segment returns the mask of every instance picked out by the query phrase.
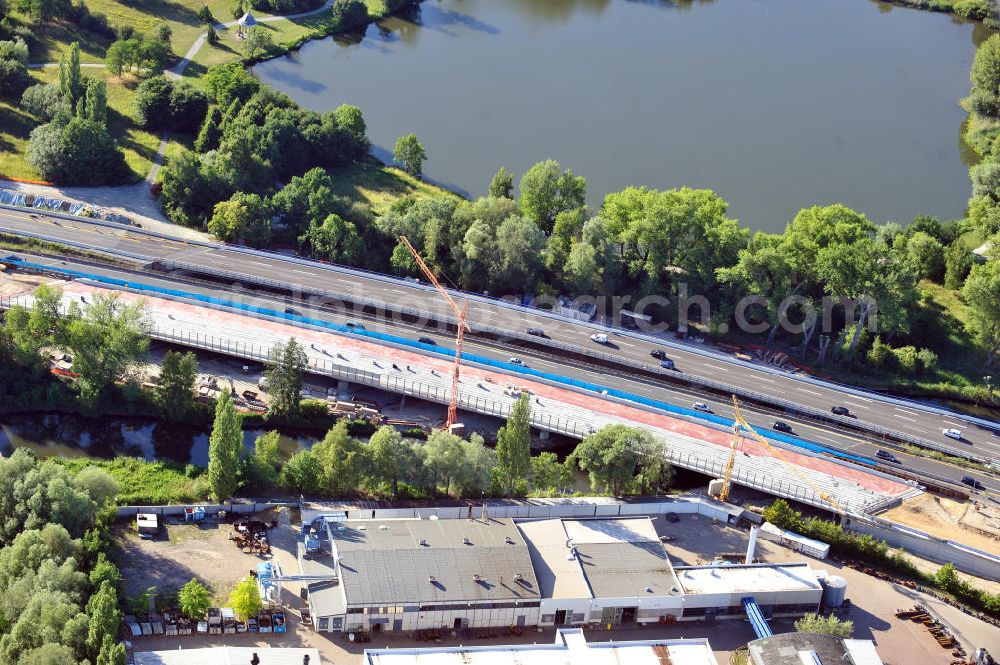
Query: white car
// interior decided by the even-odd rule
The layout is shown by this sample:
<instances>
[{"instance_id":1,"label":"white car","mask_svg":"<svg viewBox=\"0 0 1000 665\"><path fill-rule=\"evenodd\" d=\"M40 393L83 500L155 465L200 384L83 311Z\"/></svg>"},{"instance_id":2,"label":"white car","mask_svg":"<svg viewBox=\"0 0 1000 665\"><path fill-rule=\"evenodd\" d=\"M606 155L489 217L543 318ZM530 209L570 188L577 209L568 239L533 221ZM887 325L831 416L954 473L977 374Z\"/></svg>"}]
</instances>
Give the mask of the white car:
<instances>
[{"instance_id":1,"label":"white car","mask_svg":"<svg viewBox=\"0 0 1000 665\"><path fill-rule=\"evenodd\" d=\"M508 362L513 365L524 366L524 361L517 357L511 357Z\"/></svg>"},{"instance_id":2,"label":"white car","mask_svg":"<svg viewBox=\"0 0 1000 665\"><path fill-rule=\"evenodd\" d=\"M947 437L957 440L962 440L962 431L954 428L950 428L948 429L943 429L942 432Z\"/></svg>"},{"instance_id":3,"label":"white car","mask_svg":"<svg viewBox=\"0 0 1000 665\"><path fill-rule=\"evenodd\" d=\"M694 410L706 413L712 413L711 409L706 403L702 402L697 402L693 404Z\"/></svg>"},{"instance_id":4,"label":"white car","mask_svg":"<svg viewBox=\"0 0 1000 665\"><path fill-rule=\"evenodd\" d=\"M596 333L592 335L591 334L590 339L594 342L600 344L608 344L608 338L606 334L602 333Z\"/></svg>"}]
</instances>

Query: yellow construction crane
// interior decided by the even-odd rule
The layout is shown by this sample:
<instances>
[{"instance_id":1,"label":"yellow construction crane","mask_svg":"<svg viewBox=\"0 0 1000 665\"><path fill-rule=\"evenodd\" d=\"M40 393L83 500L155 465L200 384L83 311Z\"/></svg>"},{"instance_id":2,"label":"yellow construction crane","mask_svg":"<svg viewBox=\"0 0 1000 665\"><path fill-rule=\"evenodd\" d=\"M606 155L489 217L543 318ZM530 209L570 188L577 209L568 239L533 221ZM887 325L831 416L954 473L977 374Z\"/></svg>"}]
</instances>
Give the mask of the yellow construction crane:
<instances>
[{"instance_id":1,"label":"yellow construction crane","mask_svg":"<svg viewBox=\"0 0 1000 665\"><path fill-rule=\"evenodd\" d=\"M457 333L455 349L455 357L452 380L451 396L446 424L446 428L450 430L457 421L457 412L460 380L461 352L465 330L471 330L466 321L466 314L468 307L467 301L462 309L455 302L447 291L439 282L435 276L406 237L401 235L400 240L411 254L426 277L442 295L454 312L457 318Z\"/></svg>"},{"instance_id":2,"label":"yellow construction crane","mask_svg":"<svg viewBox=\"0 0 1000 665\"><path fill-rule=\"evenodd\" d=\"M730 454L725 469L723 480L723 485L718 497L723 501L727 501L731 487L731 480L735 459L735 455L741 427L747 431L754 439L766 447L770 453L790 471L813 489L820 498L831 506L838 513L844 514L842 506L832 497L804 474L793 464L784 458L784 454L780 449L773 446L764 437L757 433L749 423L742 417L736 396L733 395L734 418L733 429L730 442Z\"/></svg>"}]
</instances>

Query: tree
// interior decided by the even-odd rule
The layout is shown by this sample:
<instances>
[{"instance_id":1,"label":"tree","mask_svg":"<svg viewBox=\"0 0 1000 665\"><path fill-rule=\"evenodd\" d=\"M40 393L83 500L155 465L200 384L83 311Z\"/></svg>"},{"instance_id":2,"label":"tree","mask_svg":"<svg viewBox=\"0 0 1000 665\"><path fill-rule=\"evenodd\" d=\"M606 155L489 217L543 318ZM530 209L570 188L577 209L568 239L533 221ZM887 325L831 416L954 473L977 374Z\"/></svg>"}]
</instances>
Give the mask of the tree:
<instances>
[{"instance_id":1,"label":"tree","mask_svg":"<svg viewBox=\"0 0 1000 665\"><path fill-rule=\"evenodd\" d=\"M17 661L19 665L76 665L77 661L73 649L68 646L52 642L48 642L26 653Z\"/></svg>"},{"instance_id":2,"label":"tree","mask_svg":"<svg viewBox=\"0 0 1000 665\"><path fill-rule=\"evenodd\" d=\"M531 484L536 490L562 492L572 484L572 471L565 465L559 462L555 452L543 452L531 458Z\"/></svg>"},{"instance_id":3,"label":"tree","mask_svg":"<svg viewBox=\"0 0 1000 665\"><path fill-rule=\"evenodd\" d=\"M204 80L214 100L222 107L228 108L234 100L239 100L244 102L256 93L260 86L256 78L239 62L234 62L226 64L210 67Z\"/></svg>"},{"instance_id":4,"label":"tree","mask_svg":"<svg viewBox=\"0 0 1000 665\"><path fill-rule=\"evenodd\" d=\"M212 46L216 46L219 42L219 37L217 31L213 25L209 24L206 29L205 37L208 44Z\"/></svg>"},{"instance_id":5,"label":"tree","mask_svg":"<svg viewBox=\"0 0 1000 665\"><path fill-rule=\"evenodd\" d=\"M331 213L322 222L312 221L307 232L299 238L300 245L308 245L311 255L333 262L343 263L347 265L357 265L362 262L367 251L365 244L355 225L336 214Z\"/></svg>"},{"instance_id":6,"label":"tree","mask_svg":"<svg viewBox=\"0 0 1000 665\"><path fill-rule=\"evenodd\" d=\"M91 653L95 656L99 653L106 636L115 637L122 619L121 613L118 609L118 598L115 589L105 581L96 593L91 596L87 603L88 629L86 644Z\"/></svg>"},{"instance_id":7,"label":"tree","mask_svg":"<svg viewBox=\"0 0 1000 665\"><path fill-rule=\"evenodd\" d=\"M124 644L116 641L112 636L108 635L105 638L97 658L96 665L126 665L127 654L126 649Z\"/></svg>"},{"instance_id":8,"label":"tree","mask_svg":"<svg viewBox=\"0 0 1000 665\"><path fill-rule=\"evenodd\" d=\"M131 69L135 59L135 43L131 40L118 39L109 46L106 52L105 62L108 69L117 76L121 77L126 71Z\"/></svg>"},{"instance_id":9,"label":"tree","mask_svg":"<svg viewBox=\"0 0 1000 665\"><path fill-rule=\"evenodd\" d=\"M906 246L907 258L918 277L926 278L936 282L941 282L945 272L944 255L944 249L940 241L931 235L923 231L917 231L910 236Z\"/></svg>"},{"instance_id":10,"label":"tree","mask_svg":"<svg viewBox=\"0 0 1000 665\"><path fill-rule=\"evenodd\" d=\"M190 84L183 81L174 85L169 97L169 112L170 126L177 131L187 133L192 133L198 130L206 116L208 109L208 97L206 93Z\"/></svg>"},{"instance_id":11,"label":"tree","mask_svg":"<svg viewBox=\"0 0 1000 665\"><path fill-rule=\"evenodd\" d=\"M489 196L498 198L502 197L513 198L513 174L505 169L503 166L498 171L493 177L490 183L488 191Z\"/></svg>"},{"instance_id":12,"label":"tree","mask_svg":"<svg viewBox=\"0 0 1000 665\"><path fill-rule=\"evenodd\" d=\"M397 497L399 480L410 476L417 462L412 448L395 427L386 425L379 428L371 437L369 441L367 454L372 476L390 484L392 497Z\"/></svg>"},{"instance_id":13,"label":"tree","mask_svg":"<svg viewBox=\"0 0 1000 665\"><path fill-rule=\"evenodd\" d=\"M203 121L194 145L195 151L203 153L218 148L222 133L220 126L222 119L222 112L217 106L213 106L208 111Z\"/></svg>"},{"instance_id":14,"label":"tree","mask_svg":"<svg viewBox=\"0 0 1000 665\"><path fill-rule=\"evenodd\" d=\"M105 81L98 79L86 79L85 89L86 89L82 111L83 117L104 127L107 127L107 90Z\"/></svg>"},{"instance_id":15,"label":"tree","mask_svg":"<svg viewBox=\"0 0 1000 665\"><path fill-rule=\"evenodd\" d=\"M287 490L308 495L316 495L324 489L324 473L323 466L318 458L310 451L304 450L297 453L282 466L279 476L279 484Z\"/></svg>"},{"instance_id":16,"label":"tree","mask_svg":"<svg viewBox=\"0 0 1000 665\"><path fill-rule=\"evenodd\" d=\"M515 292L526 292L533 288L538 275L542 269L543 253L545 246L545 234L530 218L519 216L510 216L496 229L496 247L499 254L500 270L493 278L497 286Z\"/></svg>"},{"instance_id":17,"label":"tree","mask_svg":"<svg viewBox=\"0 0 1000 665\"><path fill-rule=\"evenodd\" d=\"M59 83L62 96L74 107L83 91L82 75L80 65L80 47L78 42L72 42L68 54L62 57L59 68Z\"/></svg>"},{"instance_id":18,"label":"tree","mask_svg":"<svg viewBox=\"0 0 1000 665\"><path fill-rule=\"evenodd\" d=\"M154 38L158 41L169 45L172 37L172 31L170 25L165 22L161 22L156 27L154 31Z\"/></svg>"},{"instance_id":19,"label":"tree","mask_svg":"<svg viewBox=\"0 0 1000 665\"><path fill-rule=\"evenodd\" d=\"M182 353L171 351L167 351L162 359L159 382L156 389L158 400L168 420L175 422L183 421L186 416L195 408L195 383L198 371L197 358L193 352Z\"/></svg>"},{"instance_id":20,"label":"tree","mask_svg":"<svg viewBox=\"0 0 1000 665\"><path fill-rule=\"evenodd\" d=\"M46 122L50 121L60 113L69 114L69 105L64 102L59 86L55 84L37 84L31 86L24 91L21 101L21 106L25 111L39 119Z\"/></svg>"},{"instance_id":21,"label":"tree","mask_svg":"<svg viewBox=\"0 0 1000 665\"><path fill-rule=\"evenodd\" d=\"M321 225L343 205L333 192L335 184L325 169L317 167L309 170L301 176L295 176L279 191L273 196L271 201L274 211L281 216L282 221L294 229L297 234L308 233L313 225Z\"/></svg>"},{"instance_id":22,"label":"tree","mask_svg":"<svg viewBox=\"0 0 1000 665\"><path fill-rule=\"evenodd\" d=\"M955 242L947 248L944 255L945 265L945 279L944 284L946 288L954 290L961 289L968 275L975 263L975 255L959 242Z\"/></svg>"},{"instance_id":23,"label":"tree","mask_svg":"<svg viewBox=\"0 0 1000 665\"><path fill-rule=\"evenodd\" d=\"M801 531L802 527L802 517L801 513L794 511L785 499L776 499L769 507L764 510L763 515L764 519L780 528L795 531Z\"/></svg>"},{"instance_id":24,"label":"tree","mask_svg":"<svg viewBox=\"0 0 1000 665\"><path fill-rule=\"evenodd\" d=\"M632 485L641 464L655 457L661 448L647 431L622 425L610 425L584 438L568 458L567 463L578 467L589 474L592 489L611 493L616 496L623 495Z\"/></svg>"},{"instance_id":25,"label":"tree","mask_svg":"<svg viewBox=\"0 0 1000 665\"><path fill-rule=\"evenodd\" d=\"M975 90L995 98L1000 96L1000 36L994 35L980 44L976 51L970 76Z\"/></svg>"},{"instance_id":26,"label":"tree","mask_svg":"<svg viewBox=\"0 0 1000 665\"><path fill-rule=\"evenodd\" d=\"M244 50L248 58L253 59L261 52L267 52L273 45L273 39L268 29L261 26L256 26L251 28L247 33L244 42Z\"/></svg>"},{"instance_id":27,"label":"tree","mask_svg":"<svg viewBox=\"0 0 1000 665\"><path fill-rule=\"evenodd\" d=\"M460 446L462 454L461 463L458 470L458 474L454 477L454 484L459 491L459 496L473 496L483 493L489 487L497 461L494 451L486 447L483 439L479 434L473 433L468 440L460 441Z\"/></svg>"},{"instance_id":28,"label":"tree","mask_svg":"<svg viewBox=\"0 0 1000 665\"><path fill-rule=\"evenodd\" d=\"M347 422L342 420L329 430L323 441L313 446L312 452L322 465L328 490L335 497L356 491L361 484L365 463L365 451L357 440L349 435Z\"/></svg>"},{"instance_id":29,"label":"tree","mask_svg":"<svg viewBox=\"0 0 1000 665\"><path fill-rule=\"evenodd\" d=\"M208 589L196 579L192 578L191 580L182 586L178 592L178 600L180 609L186 616L196 620L201 619L205 617L212 603L211 596Z\"/></svg>"},{"instance_id":30,"label":"tree","mask_svg":"<svg viewBox=\"0 0 1000 665\"><path fill-rule=\"evenodd\" d=\"M276 478L277 474L280 433L273 430L257 437L255 441L255 456L262 468L265 469L269 477L269 482L273 482Z\"/></svg>"},{"instance_id":31,"label":"tree","mask_svg":"<svg viewBox=\"0 0 1000 665\"><path fill-rule=\"evenodd\" d=\"M584 242L576 242L571 245L569 254L563 268L563 279L570 294L576 296L597 293L602 283L603 268L598 262L598 252L591 244Z\"/></svg>"},{"instance_id":32,"label":"tree","mask_svg":"<svg viewBox=\"0 0 1000 665\"><path fill-rule=\"evenodd\" d=\"M40 352L43 347L56 345L63 337L65 321L61 317L63 293L61 288L42 283L35 291L33 307L29 310L19 305L13 305L4 318L4 329L21 364L40 363Z\"/></svg>"},{"instance_id":33,"label":"tree","mask_svg":"<svg viewBox=\"0 0 1000 665\"><path fill-rule=\"evenodd\" d=\"M264 247L269 244L271 233L271 212L269 202L261 195L237 191L228 201L219 202L215 205L212 217L208 224L208 230L217 237L227 242L241 240L254 247Z\"/></svg>"},{"instance_id":34,"label":"tree","mask_svg":"<svg viewBox=\"0 0 1000 665\"><path fill-rule=\"evenodd\" d=\"M300 344L293 338L289 338L287 342L272 349L270 354L271 362L265 373L269 384L268 390L271 395L270 411L274 414L286 416L294 415L298 412L303 378L308 361L308 357Z\"/></svg>"},{"instance_id":35,"label":"tree","mask_svg":"<svg viewBox=\"0 0 1000 665\"><path fill-rule=\"evenodd\" d=\"M966 328L987 352L986 366L991 366L1000 351L1000 260L995 259L973 267L962 289L962 295L966 303Z\"/></svg>"},{"instance_id":36,"label":"tree","mask_svg":"<svg viewBox=\"0 0 1000 665\"><path fill-rule=\"evenodd\" d=\"M496 453L497 459L496 474L498 487L505 495L510 496L517 492L523 492L531 466L530 397L528 393L522 393L509 414L505 426L500 428L497 435Z\"/></svg>"},{"instance_id":37,"label":"tree","mask_svg":"<svg viewBox=\"0 0 1000 665\"><path fill-rule=\"evenodd\" d=\"M366 24L369 20L367 6L359 0L334 0L330 12L335 24L344 29L356 28Z\"/></svg>"},{"instance_id":38,"label":"tree","mask_svg":"<svg viewBox=\"0 0 1000 665\"><path fill-rule=\"evenodd\" d=\"M445 495L450 494L452 484L457 476L461 474L464 461L464 454L461 444L461 438L446 431L435 431L429 437L424 447L425 465L432 476L437 487L444 487Z\"/></svg>"},{"instance_id":39,"label":"tree","mask_svg":"<svg viewBox=\"0 0 1000 665\"><path fill-rule=\"evenodd\" d=\"M400 164L404 170L411 175L418 176L422 175L422 168L423 164L426 160L426 154L423 146L415 134L411 133L410 134L400 137L395 144L394 155L394 161Z\"/></svg>"},{"instance_id":40,"label":"tree","mask_svg":"<svg viewBox=\"0 0 1000 665\"><path fill-rule=\"evenodd\" d=\"M829 635L843 639L848 639L853 636L854 624L852 620L842 620L834 615L824 616L813 613L808 613L794 623L797 632Z\"/></svg>"},{"instance_id":41,"label":"tree","mask_svg":"<svg viewBox=\"0 0 1000 665\"><path fill-rule=\"evenodd\" d=\"M174 87L173 82L165 76L159 75L144 80L137 88L134 103L136 121L140 126L150 129L162 129L170 126L170 102Z\"/></svg>"},{"instance_id":42,"label":"tree","mask_svg":"<svg viewBox=\"0 0 1000 665\"><path fill-rule=\"evenodd\" d=\"M77 384L81 396L85 401L99 398L117 382L135 379L139 362L149 349L148 322L145 301L123 302L115 295L98 294L89 299L81 312L77 303L71 303L70 314L65 325L66 344L74 358L74 370L80 375Z\"/></svg>"},{"instance_id":43,"label":"tree","mask_svg":"<svg viewBox=\"0 0 1000 665\"><path fill-rule=\"evenodd\" d=\"M229 598L229 602L235 613L240 621L245 621L249 618L256 617L262 609L262 602L255 578L251 577L246 577L238 583L232 591Z\"/></svg>"},{"instance_id":44,"label":"tree","mask_svg":"<svg viewBox=\"0 0 1000 665\"><path fill-rule=\"evenodd\" d=\"M22 94L31 82L27 68L27 48L24 42L20 39L15 42L5 41L0 41L0 96L16 98Z\"/></svg>"},{"instance_id":45,"label":"tree","mask_svg":"<svg viewBox=\"0 0 1000 665\"><path fill-rule=\"evenodd\" d=\"M581 176L577 176L569 169L562 173L560 163L551 159L536 164L522 176L519 187L520 191L519 203L524 214L532 218L543 231L550 232L557 214L562 211L579 208L584 205L587 187L586 180Z\"/></svg>"},{"instance_id":46,"label":"tree","mask_svg":"<svg viewBox=\"0 0 1000 665\"><path fill-rule=\"evenodd\" d=\"M208 474L213 493L217 500L223 501L232 497L236 491L239 462L243 444L243 435L239 417L235 410L231 394L228 389L224 389L217 401L215 419L209 441L209 455Z\"/></svg>"}]
</instances>

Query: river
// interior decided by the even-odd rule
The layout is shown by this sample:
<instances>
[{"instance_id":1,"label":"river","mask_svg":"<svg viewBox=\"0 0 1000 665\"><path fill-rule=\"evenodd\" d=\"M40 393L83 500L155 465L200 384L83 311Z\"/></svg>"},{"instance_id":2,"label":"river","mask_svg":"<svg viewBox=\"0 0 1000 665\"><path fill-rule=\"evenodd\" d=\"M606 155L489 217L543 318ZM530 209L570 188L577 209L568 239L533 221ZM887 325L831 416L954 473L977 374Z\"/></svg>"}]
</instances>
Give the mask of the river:
<instances>
[{"instance_id":1,"label":"river","mask_svg":"<svg viewBox=\"0 0 1000 665\"><path fill-rule=\"evenodd\" d=\"M40 457L58 457L69 458L87 456L109 459L118 456L140 457L149 460L170 460L184 464L191 463L204 467L208 465L208 443L211 427L194 427L169 424L146 418L129 418L117 417L93 419L63 414L29 414L0 417L0 453L7 457L16 448L24 447L33 450ZM300 450L309 448L321 437L282 433L279 440L279 458L286 460ZM252 455L256 438L266 431L259 429L244 429L244 452Z\"/></svg>"},{"instance_id":2,"label":"river","mask_svg":"<svg viewBox=\"0 0 1000 665\"><path fill-rule=\"evenodd\" d=\"M362 39L328 39L306 44L299 52L255 66L256 76L314 110L329 110L345 102L363 109L377 156L387 159L397 136L414 131L427 149L426 177L471 196L481 195L501 164L519 175L534 162L551 157L589 179L589 204L597 206L605 194L633 184L662 188L686 186L713 188L731 204L730 213L754 229L780 231L802 206L842 202L880 221L908 222L919 212L947 218L962 217L970 189L967 171L969 153L959 138L966 115L957 102L969 92L969 68L983 27L947 15L913 10L863 0L428 0L407 18L394 18L369 26Z\"/></svg>"}]
</instances>

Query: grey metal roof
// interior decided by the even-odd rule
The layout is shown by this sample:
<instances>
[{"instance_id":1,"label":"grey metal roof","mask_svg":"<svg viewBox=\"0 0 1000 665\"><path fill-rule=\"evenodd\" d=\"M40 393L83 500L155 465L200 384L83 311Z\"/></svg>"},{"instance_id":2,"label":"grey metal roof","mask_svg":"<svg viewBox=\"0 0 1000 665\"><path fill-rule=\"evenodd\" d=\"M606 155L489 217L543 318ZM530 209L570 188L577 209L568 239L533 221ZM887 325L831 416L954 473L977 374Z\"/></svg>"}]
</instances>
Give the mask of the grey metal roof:
<instances>
[{"instance_id":1,"label":"grey metal roof","mask_svg":"<svg viewBox=\"0 0 1000 665\"><path fill-rule=\"evenodd\" d=\"M799 656L799 651L815 651L822 663L842 663L846 650L841 639L833 636L817 634L796 632L780 634L752 641L748 645L751 661L755 665L801 665L802 661Z\"/></svg>"},{"instance_id":2,"label":"grey metal roof","mask_svg":"<svg viewBox=\"0 0 1000 665\"><path fill-rule=\"evenodd\" d=\"M346 601L344 593L338 582L330 581L311 582L307 585L311 609L315 617L344 615L346 608Z\"/></svg>"},{"instance_id":3,"label":"grey metal roof","mask_svg":"<svg viewBox=\"0 0 1000 665\"><path fill-rule=\"evenodd\" d=\"M680 587L662 545L658 540L645 542L584 544L576 546L577 556L595 598L609 598L654 595L661 596L680 595Z\"/></svg>"},{"instance_id":4,"label":"grey metal roof","mask_svg":"<svg viewBox=\"0 0 1000 665\"><path fill-rule=\"evenodd\" d=\"M424 604L464 601L539 600L539 587L528 551L519 531L510 520L489 519L485 522L477 520L405 520L349 521L330 525L330 537L340 559L340 576L349 606Z\"/></svg>"}]
</instances>

